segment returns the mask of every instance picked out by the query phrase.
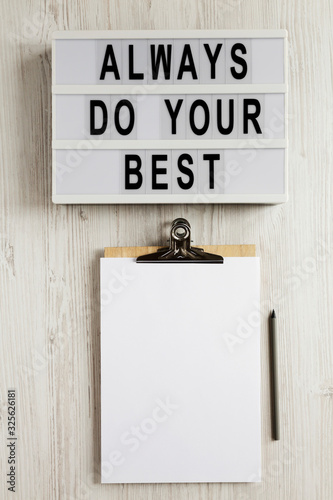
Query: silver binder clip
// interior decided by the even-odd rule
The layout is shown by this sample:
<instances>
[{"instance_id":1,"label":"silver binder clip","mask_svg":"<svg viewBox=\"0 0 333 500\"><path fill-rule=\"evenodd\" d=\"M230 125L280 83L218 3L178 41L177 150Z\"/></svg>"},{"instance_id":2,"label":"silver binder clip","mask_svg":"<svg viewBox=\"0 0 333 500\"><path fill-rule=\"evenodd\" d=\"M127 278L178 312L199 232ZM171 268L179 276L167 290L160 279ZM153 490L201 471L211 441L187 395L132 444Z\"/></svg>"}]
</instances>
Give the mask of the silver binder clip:
<instances>
[{"instance_id":1,"label":"silver binder clip","mask_svg":"<svg viewBox=\"0 0 333 500\"><path fill-rule=\"evenodd\" d=\"M165 247L158 250L157 252L138 257L136 260L137 263L165 263L169 262L188 263L218 263L223 264L224 260L222 256L208 253L201 248L191 247L191 227L189 222L185 219L181 218L176 218L172 224L170 234L169 247Z\"/></svg>"}]
</instances>

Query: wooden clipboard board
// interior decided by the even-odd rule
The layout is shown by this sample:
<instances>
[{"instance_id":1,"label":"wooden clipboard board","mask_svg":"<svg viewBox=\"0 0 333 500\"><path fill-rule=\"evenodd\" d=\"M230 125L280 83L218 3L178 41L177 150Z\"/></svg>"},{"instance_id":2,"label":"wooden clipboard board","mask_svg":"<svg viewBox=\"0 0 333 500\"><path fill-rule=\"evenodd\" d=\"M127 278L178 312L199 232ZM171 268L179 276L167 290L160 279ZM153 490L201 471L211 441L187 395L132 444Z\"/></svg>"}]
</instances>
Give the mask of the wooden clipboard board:
<instances>
[{"instance_id":1,"label":"wooden clipboard board","mask_svg":"<svg viewBox=\"0 0 333 500\"><path fill-rule=\"evenodd\" d=\"M202 246L198 245L206 252L215 253L224 257L256 257L256 250L255 245L206 245ZM106 247L104 250L104 258L135 258L147 254L156 252L161 247L155 246L144 246L140 247Z\"/></svg>"}]
</instances>

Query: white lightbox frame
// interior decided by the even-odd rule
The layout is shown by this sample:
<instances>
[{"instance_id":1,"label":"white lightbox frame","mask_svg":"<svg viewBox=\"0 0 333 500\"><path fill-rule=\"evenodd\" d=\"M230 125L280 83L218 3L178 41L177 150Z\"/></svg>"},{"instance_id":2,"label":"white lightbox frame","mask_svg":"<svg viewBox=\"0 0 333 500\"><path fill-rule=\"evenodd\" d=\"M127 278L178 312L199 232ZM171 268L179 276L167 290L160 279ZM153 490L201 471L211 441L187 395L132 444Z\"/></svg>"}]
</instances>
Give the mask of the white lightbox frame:
<instances>
[{"instance_id":1,"label":"white lightbox frame","mask_svg":"<svg viewBox=\"0 0 333 500\"><path fill-rule=\"evenodd\" d=\"M288 160L287 156L288 138L288 121L287 117L288 97L287 30L281 30L119 30L117 31L57 31L53 33L52 48L52 202L60 204L150 204L203 203L274 204L286 202L288 198ZM146 94L235 94L279 93L284 94L285 117L284 121L285 139L279 139L239 139L157 140L101 140L91 148L91 140L56 140L56 95L65 94L83 94L87 95L110 94L141 94L137 91L143 86ZM56 85L56 40L137 39L218 39L243 39L276 38L284 40L284 83L274 84L163 84L151 85L147 84L123 85ZM149 150L168 149L173 150L240 149L285 149L284 168L284 192L280 194L146 194L57 194L56 153L59 149L79 150L84 149Z\"/></svg>"}]
</instances>

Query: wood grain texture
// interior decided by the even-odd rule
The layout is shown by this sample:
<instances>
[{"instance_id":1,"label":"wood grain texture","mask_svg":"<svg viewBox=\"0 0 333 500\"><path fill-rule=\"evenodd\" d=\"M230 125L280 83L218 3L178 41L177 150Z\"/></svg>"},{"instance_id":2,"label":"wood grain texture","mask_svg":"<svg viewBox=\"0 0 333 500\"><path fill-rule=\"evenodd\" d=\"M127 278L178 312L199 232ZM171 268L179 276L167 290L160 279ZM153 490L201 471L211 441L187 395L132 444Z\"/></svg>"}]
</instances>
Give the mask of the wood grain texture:
<instances>
[{"instance_id":1,"label":"wood grain texture","mask_svg":"<svg viewBox=\"0 0 333 500\"><path fill-rule=\"evenodd\" d=\"M30 500L60 499L125 500L330 500L333 496L333 323L332 178L333 164L332 5L330 0L142 0L12 0L0 2L0 329L0 395L0 497ZM51 203L51 68L50 43L53 30L74 29L288 29L290 42L289 61L289 203L276 206L185 206L56 206ZM160 245L165 243L171 220L182 216L190 221L195 239L204 245L255 244L261 260L262 392L262 437L263 479L262 484L100 485L99 441L100 437L99 294L99 260L105 246ZM279 322L281 441L271 441L268 365L268 312L273 306L277 312ZM8 493L5 481L7 421L6 390L15 387L17 392L17 494Z\"/></svg>"},{"instance_id":2,"label":"wood grain texture","mask_svg":"<svg viewBox=\"0 0 333 500\"><path fill-rule=\"evenodd\" d=\"M198 246L206 252L224 256L225 257L255 257L255 245L192 245L194 246ZM160 247L156 246L144 247L106 247L104 250L104 258L132 258L156 252Z\"/></svg>"}]
</instances>

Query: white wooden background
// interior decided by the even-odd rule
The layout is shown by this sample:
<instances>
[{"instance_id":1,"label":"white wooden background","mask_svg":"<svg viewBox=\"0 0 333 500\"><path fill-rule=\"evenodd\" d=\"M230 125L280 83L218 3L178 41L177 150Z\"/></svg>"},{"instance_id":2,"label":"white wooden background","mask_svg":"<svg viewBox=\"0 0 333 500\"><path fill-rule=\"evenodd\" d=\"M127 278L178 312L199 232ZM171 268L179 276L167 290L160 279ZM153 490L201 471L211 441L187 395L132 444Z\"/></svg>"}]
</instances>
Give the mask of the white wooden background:
<instances>
[{"instance_id":1,"label":"white wooden background","mask_svg":"<svg viewBox=\"0 0 333 500\"><path fill-rule=\"evenodd\" d=\"M61 499L188 500L254 500L261 499L330 500L333 496L333 324L332 307L333 285L332 208L333 129L332 68L332 6L329 0L82 0L2 0L0 6L0 139L0 257L1 395L0 497L30 500ZM162 29L228 29L285 28L289 31L290 49L289 163L290 202L278 206L54 206L51 201L51 73L50 38L55 29L154 29ZM262 260L262 426L263 480L261 484L143 485L99 485L100 414L99 385L99 260L104 246L164 244L170 222L177 216L185 216L193 225L195 244L255 243ZM276 308L280 322L281 441L271 441L268 371L267 315L271 305ZM7 388L17 388L18 465L17 494L8 493L6 489Z\"/></svg>"}]
</instances>

